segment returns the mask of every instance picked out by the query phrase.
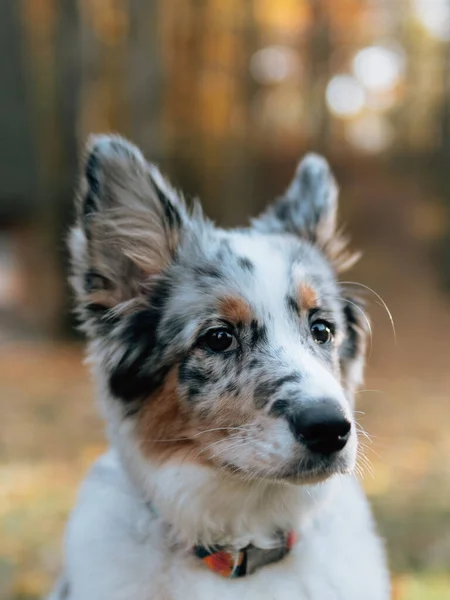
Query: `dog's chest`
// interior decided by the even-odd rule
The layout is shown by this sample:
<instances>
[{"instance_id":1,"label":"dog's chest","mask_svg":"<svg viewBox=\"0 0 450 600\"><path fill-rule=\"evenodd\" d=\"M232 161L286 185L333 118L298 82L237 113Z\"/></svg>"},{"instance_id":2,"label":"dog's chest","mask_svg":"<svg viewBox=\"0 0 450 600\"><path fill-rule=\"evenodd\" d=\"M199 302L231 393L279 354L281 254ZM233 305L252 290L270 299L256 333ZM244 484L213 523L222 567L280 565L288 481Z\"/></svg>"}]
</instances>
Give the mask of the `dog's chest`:
<instances>
[{"instance_id":1,"label":"dog's chest","mask_svg":"<svg viewBox=\"0 0 450 600\"><path fill-rule=\"evenodd\" d=\"M207 569L203 564L194 557L180 557L167 563L166 569L154 574L155 578L150 584L149 592L143 596L143 600L153 600L156 596L162 600L185 600L191 598L197 600L209 600L217 598L224 600L240 599L251 600L308 600L312 598L316 599L318 595L312 596L307 591L307 582L303 581L299 571L295 556L288 556L278 563L266 566L254 574L237 579L228 579ZM158 590L154 590L156 580L158 584ZM326 600L327 596L322 594L323 599Z\"/></svg>"},{"instance_id":2,"label":"dog's chest","mask_svg":"<svg viewBox=\"0 0 450 600\"><path fill-rule=\"evenodd\" d=\"M222 600L338 600L342 598L349 600L361 600L361 590L365 588L365 580L371 569L361 562L359 572L355 555L351 560L347 550L343 547L340 557L335 554L327 557L324 547L321 558L313 545L299 543L297 548L279 562L264 567L252 575L232 580L223 577L209 570L194 556L173 556L169 557L163 556L155 564L155 568L147 571L148 590L141 589L136 596L145 600L184 600L188 599L203 600L210 600L218 598ZM366 590L365 600L379 600L386 597L375 584Z\"/></svg>"},{"instance_id":3,"label":"dog's chest","mask_svg":"<svg viewBox=\"0 0 450 600\"><path fill-rule=\"evenodd\" d=\"M193 552L177 550L169 541L171 537L164 522L150 516L149 508L132 494L132 488L123 483L122 487L107 485L105 474L98 471L86 485L68 527L67 546L68 566L67 575L71 585L71 600L219 600L386 600L389 596L389 585L382 547L372 529L369 512L359 488L349 479L343 481L326 512L321 511L308 528L299 531L299 539L290 552L278 562L266 565L250 575L235 579L227 579L209 569Z\"/></svg>"}]
</instances>

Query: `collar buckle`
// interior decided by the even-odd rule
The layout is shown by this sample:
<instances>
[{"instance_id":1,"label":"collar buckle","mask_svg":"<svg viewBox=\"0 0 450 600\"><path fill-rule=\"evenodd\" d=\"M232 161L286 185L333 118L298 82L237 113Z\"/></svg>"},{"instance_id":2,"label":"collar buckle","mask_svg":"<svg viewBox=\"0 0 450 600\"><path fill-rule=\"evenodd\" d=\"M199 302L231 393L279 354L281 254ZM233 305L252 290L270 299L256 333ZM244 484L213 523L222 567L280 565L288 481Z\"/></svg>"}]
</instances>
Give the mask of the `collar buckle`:
<instances>
[{"instance_id":1,"label":"collar buckle","mask_svg":"<svg viewBox=\"0 0 450 600\"><path fill-rule=\"evenodd\" d=\"M263 549L250 545L240 550L230 550L221 546L216 546L208 548L201 546L195 546L193 549L194 554L203 561L206 566L211 570L226 578L236 578L251 574L266 565L280 561L290 552L297 540L297 534L293 531L289 531L284 537L284 544L279 547L271 549Z\"/></svg>"}]
</instances>

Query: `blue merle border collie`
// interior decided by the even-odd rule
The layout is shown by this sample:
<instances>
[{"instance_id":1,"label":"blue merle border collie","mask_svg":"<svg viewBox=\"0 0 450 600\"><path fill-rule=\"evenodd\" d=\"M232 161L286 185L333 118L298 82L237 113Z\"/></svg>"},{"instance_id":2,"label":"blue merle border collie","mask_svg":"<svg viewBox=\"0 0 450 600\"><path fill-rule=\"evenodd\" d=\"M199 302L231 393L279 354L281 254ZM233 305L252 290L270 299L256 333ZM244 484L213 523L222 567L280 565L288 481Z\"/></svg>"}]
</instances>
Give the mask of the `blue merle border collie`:
<instances>
[{"instance_id":1,"label":"blue merle border collie","mask_svg":"<svg viewBox=\"0 0 450 600\"><path fill-rule=\"evenodd\" d=\"M357 433L353 414L354 392L362 379L367 323L359 301L337 279L355 261L337 227L337 187L326 160L312 153L301 162L287 191L245 229L223 230L204 217L198 203L188 210L182 198L132 144L117 136L94 136L86 147L77 202L77 221L71 232L72 278L80 320L89 340L89 356L112 449L97 462L84 483L67 528L64 572L51 597L72 600L210 600L215 597L225 600L388 600L389 580L382 543L375 532L368 504L353 473L357 454Z\"/></svg>"}]
</instances>

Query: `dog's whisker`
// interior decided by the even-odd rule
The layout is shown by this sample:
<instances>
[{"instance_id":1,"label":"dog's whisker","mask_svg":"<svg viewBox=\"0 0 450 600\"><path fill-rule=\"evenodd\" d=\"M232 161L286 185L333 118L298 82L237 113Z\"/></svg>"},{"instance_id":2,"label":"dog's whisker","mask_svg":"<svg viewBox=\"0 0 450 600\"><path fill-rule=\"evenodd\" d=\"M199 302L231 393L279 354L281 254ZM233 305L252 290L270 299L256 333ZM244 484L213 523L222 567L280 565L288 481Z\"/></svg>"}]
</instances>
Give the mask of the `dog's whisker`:
<instances>
[{"instance_id":1,"label":"dog's whisker","mask_svg":"<svg viewBox=\"0 0 450 600\"><path fill-rule=\"evenodd\" d=\"M370 442L368 443L373 443L373 441L371 437L359 423L356 423L356 432L362 435Z\"/></svg>"},{"instance_id":2,"label":"dog's whisker","mask_svg":"<svg viewBox=\"0 0 450 600\"><path fill-rule=\"evenodd\" d=\"M221 443L224 443L225 440L224 439L220 439L215 441L200 449L194 457L194 460L201 454L205 452L212 447L213 447ZM228 442L234 438L228 438L227 442Z\"/></svg>"},{"instance_id":3,"label":"dog's whisker","mask_svg":"<svg viewBox=\"0 0 450 600\"><path fill-rule=\"evenodd\" d=\"M245 440L238 440L233 443L229 444L228 444L221 450L211 456L210 455L210 460L212 460L223 454L228 451L236 450L238 448L246 446L250 446L250 444Z\"/></svg>"},{"instance_id":4,"label":"dog's whisker","mask_svg":"<svg viewBox=\"0 0 450 600\"><path fill-rule=\"evenodd\" d=\"M346 297L345 300L347 302L360 312L366 323L367 329L369 333L369 338L370 342L369 349L369 357L371 356L373 344L373 334L371 325L370 320L365 312L361 306L360 306L349 298ZM329 296L342 300L342 294L330 294ZM321 298L319 295L319 301Z\"/></svg>"},{"instance_id":5,"label":"dog's whisker","mask_svg":"<svg viewBox=\"0 0 450 600\"><path fill-rule=\"evenodd\" d=\"M355 472L360 479L364 479L364 471L361 466L360 464L356 463L355 466Z\"/></svg>"},{"instance_id":6,"label":"dog's whisker","mask_svg":"<svg viewBox=\"0 0 450 600\"><path fill-rule=\"evenodd\" d=\"M343 285L355 285L363 288L369 291L374 294L381 304L381 305L385 310L387 314L390 321L393 332L394 340L396 344L397 342L396 330L393 317L391 312L383 298L374 290L370 287L366 285L359 282L349 281L339 282Z\"/></svg>"},{"instance_id":7,"label":"dog's whisker","mask_svg":"<svg viewBox=\"0 0 450 600\"><path fill-rule=\"evenodd\" d=\"M222 454L228 450L230 451L241 446L245 446L248 442L245 440L239 439L234 439L225 441L225 446L215 454L212 455L208 458L212 459ZM200 451L196 456L204 452L210 448L220 443L224 443L224 440L219 440L212 443L207 446Z\"/></svg>"},{"instance_id":8,"label":"dog's whisker","mask_svg":"<svg viewBox=\"0 0 450 600\"><path fill-rule=\"evenodd\" d=\"M383 439L371 433L370 436L365 429L364 431L364 437L369 436L371 442L373 443L376 441L377 444L379 444L381 439ZM362 427L360 423L358 422L356 422L357 427Z\"/></svg>"},{"instance_id":9,"label":"dog's whisker","mask_svg":"<svg viewBox=\"0 0 450 600\"><path fill-rule=\"evenodd\" d=\"M203 448L195 455L194 459L207 450L212 447L220 443L227 442L232 442L249 443L249 439L243 439L236 438L237 433L227 438L222 438L213 442L209 444ZM250 426L242 429L247 433L256 431L255 427Z\"/></svg>"},{"instance_id":10,"label":"dog's whisker","mask_svg":"<svg viewBox=\"0 0 450 600\"><path fill-rule=\"evenodd\" d=\"M229 427L213 428L205 430L200 431L190 436L186 436L177 438L157 439L150 439L144 438L144 441L151 443L165 443L182 441L186 441L190 440L195 439L207 433L218 431L246 431L251 428L243 426L241 427Z\"/></svg>"},{"instance_id":11,"label":"dog's whisker","mask_svg":"<svg viewBox=\"0 0 450 600\"><path fill-rule=\"evenodd\" d=\"M182 466L183 466L189 455L194 449L193 447L189 447L180 463L180 467L179 469L180 471ZM195 460L195 457L194 458Z\"/></svg>"},{"instance_id":12,"label":"dog's whisker","mask_svg":"<svg viewBox=\"0 0 450 600\"><path fill-rule=\"evenodd\" d=\"M366 323L370 338L370 343L369 356L372 350L372 344L373 334L371 324L369 319L363 308L356 303L351 300L347 298L346 297L346 302L347 302L353 306L360 312L364 319Z\"/></svg>"},{"instance_id":13,"label":"dog's whisker","mask_svg":"<svg viewBox=\"0 0 450 600\"><path fill-rule=\"evenodd\" d=\"M361 473L362 477L364 477L366 473L373 479L375 479L375 473L371 465L366 461L361 459Z\"/></svg>"},{"instance_id":14,"label":"dog's whisker","mask_svg":"<svg viewBox=\"0 0 450 600\"><path fill-rule=\"evenodd\" d=\"M360 446L365 449L365 450L370 451L381 461L383 461L383 457L372 447L374 446L369 446L362 441L360 441Z\"/></svg>"},{"instance_id":15,"label":"dog's whisker","mask_svg":"<svg viewBox=\"0 0 450 600\"><path fill-rule=\"evenodd\" d=\"M364 475L364 471L367 471L372 478L376 477L375 476L374 470L372 465L369 459L364 453L362 449L358 452L357 462L356 464L362 476Z\"/></svg>"}]
</instances>

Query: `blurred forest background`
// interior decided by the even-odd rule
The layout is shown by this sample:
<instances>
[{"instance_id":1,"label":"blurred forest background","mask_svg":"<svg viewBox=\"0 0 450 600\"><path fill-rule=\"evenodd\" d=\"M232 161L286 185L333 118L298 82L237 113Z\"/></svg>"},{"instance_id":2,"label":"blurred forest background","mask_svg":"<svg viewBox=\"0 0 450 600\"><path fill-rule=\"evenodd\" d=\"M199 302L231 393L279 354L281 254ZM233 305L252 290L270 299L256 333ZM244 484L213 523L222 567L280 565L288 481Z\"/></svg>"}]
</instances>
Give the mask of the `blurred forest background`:
<instances>
[{"instance_id":1,"label":"blurred forest background","mask_svg":"<svg viewBox=\"0 0 450 600\"><path fill-rule=\"evenodd\" d=\"M88 132L116 131L132 139L190 196L201 196L208 214L223 225L243 223L285 188L301 153L311 149L328 156L341 184L342 217L365 256L348 278L373 288L387 303L395 320L396 340L389 319L376 294L367 293L374 332L365 389L358 394L359 421L372 435L365 448L364 481L388 546L394 582L394 600L450 600L450 310L450 0L101 0L2 0L0 10L0 600L38 599L48 590L61 562L61 533L82 475L104 446L102 425L95 412L92 387L82 360L82 343L73 331L70 296L65 281L66 258L64 240L70 215L79 149Z\"/></svg>"}]
</instances>

